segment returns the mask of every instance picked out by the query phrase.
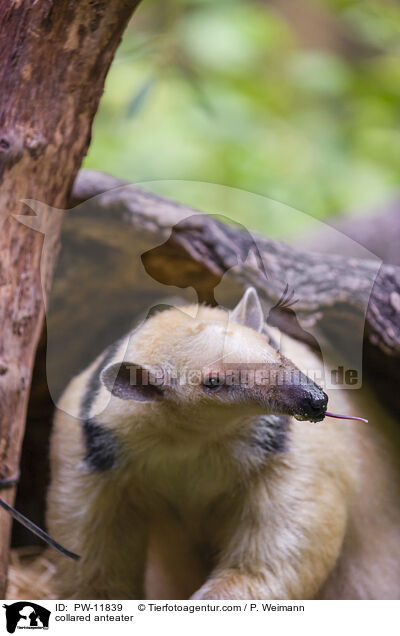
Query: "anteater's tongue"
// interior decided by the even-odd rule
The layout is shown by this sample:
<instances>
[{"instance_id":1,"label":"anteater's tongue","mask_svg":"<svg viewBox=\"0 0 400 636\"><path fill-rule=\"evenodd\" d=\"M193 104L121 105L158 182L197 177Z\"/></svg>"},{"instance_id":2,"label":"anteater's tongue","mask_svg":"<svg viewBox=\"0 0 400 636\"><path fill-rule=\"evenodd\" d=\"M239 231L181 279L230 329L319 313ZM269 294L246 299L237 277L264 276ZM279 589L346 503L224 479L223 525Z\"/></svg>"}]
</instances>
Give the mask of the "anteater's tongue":
<instances>
[{"instance_id":1,"label":"anteater's tongue","mask_svg":"<svg viewBox=\"0 0 400 636\"><path fill-rule=\"evenodd\" d=\"M368 420L364 418L352 416L341 415L339 414L335 414L331 412L325 412L325 417L330 417L339 419L354 420L361 421L368 424Z\"/></svg>"}]
</instances>

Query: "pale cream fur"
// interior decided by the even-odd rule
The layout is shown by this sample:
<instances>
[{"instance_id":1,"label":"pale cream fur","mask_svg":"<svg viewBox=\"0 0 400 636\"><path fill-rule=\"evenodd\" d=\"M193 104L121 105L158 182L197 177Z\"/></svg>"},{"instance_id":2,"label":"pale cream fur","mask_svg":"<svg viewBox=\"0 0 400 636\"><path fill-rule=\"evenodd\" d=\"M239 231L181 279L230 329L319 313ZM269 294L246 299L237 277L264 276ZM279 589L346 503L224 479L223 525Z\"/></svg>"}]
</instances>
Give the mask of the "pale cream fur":
<instances>
[{"instance_id":1,"label":"pale cream fur","mask_svg":"<svg viewBox=\"0 0 400 636\"><path fill-rule=\"evenodd\" d=\"M162 400L145 403L121 400L102 387L94 408L99 423L115 431L121 441L121 458L116 468L102 472L89 471L83 460L85 454L81 421L69 414L78 414L83 392L98 360L67 386L55 420L51 449L52 477L48 500L48 530L57 540L83 557L77 564L59 555L57 576L61 598L145 598L250 599L367 598L400 598L400 505L400 442L396 426L375 403L368 389L353 391L334 390L329 393L329 410L370 417L370 424L326 419L316 424L292 419L286 452L266 456L249 447L247 425L254 413L247 413L242 405L229 405L224 411L203 400L200 387L182 386L178 401L166 408ZM140 364L204 368L226 352L230 361L270 363L278 358L265 336L246 327L229 323L225 311L201 307L196 317L193 309L168 311L151 318L124 343L114 357ZM300 368L319 364L306 347L292 340L286 353Z\"/></svg>"}]
</instances>

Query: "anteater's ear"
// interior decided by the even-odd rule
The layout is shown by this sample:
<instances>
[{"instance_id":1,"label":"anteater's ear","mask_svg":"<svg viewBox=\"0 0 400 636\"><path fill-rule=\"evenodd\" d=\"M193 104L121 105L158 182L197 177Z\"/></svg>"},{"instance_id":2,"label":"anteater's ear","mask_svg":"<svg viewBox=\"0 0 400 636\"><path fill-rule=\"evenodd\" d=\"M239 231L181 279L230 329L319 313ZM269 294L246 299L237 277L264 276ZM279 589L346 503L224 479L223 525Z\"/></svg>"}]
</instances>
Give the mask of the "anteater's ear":
<instances>
[{"instance_id":1,"label":"anteater's ear","mask_svg":"<svg viewBox=\"0 0 400 636\"><path fill-rule=\"evenodd\" d=\"M249 287L235 308L230 313L230 319L237 323L251 328L261 333L264 323L264 317L260 301L257 292L254 287Z\"/></svg>"},{"instance_id":2,"label":"anteater's ear","mask_svg":"<svg viewBox=\"0 0 400 636\"><path fill-rule=\"evenodd\" d=\"M118 362L109 365L103 369L100 375L100 379L102 383L112 394L120 399L138 401L142 402L149 401L153 401L162 396L162 387L156 384L154 376L146 369L137 364L125 362Z\"/></svg>"}]
</instances>

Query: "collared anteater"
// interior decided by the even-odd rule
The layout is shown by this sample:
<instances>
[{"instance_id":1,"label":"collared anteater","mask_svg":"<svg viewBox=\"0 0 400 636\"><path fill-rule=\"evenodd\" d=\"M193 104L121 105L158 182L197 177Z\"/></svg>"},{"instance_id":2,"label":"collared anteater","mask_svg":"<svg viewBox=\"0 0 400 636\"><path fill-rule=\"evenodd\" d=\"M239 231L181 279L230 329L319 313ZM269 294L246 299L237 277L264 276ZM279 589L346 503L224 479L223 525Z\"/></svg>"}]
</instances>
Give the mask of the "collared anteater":
<instances>
[{"instance_id":1,"label":"collared anteater","mask_svg":"<svg viewBox=\"0 0 400 636\"><path fill-rule=\"evenodd\" d=\"M263 316L256 291L249 289L233 312L207 306L175 308L155 314L101 355L91 366L71 381L62 398L55 420L51 449L52 477L48 500L48 528L55 538L82 557L78 562L59 556L57 579L61 598L117 599L168 598L225 599L392 598L400 598L400 469L400 444L395 426L373 401L368 390L347 391L336 389L329 392L329 408L355 415L362 404L370 417L370 424L324 419L328 396L297 369L314 369L319 363L306 346L291 340L288 357L283 357L263 329Z\"/></svg>"}]
</instances>

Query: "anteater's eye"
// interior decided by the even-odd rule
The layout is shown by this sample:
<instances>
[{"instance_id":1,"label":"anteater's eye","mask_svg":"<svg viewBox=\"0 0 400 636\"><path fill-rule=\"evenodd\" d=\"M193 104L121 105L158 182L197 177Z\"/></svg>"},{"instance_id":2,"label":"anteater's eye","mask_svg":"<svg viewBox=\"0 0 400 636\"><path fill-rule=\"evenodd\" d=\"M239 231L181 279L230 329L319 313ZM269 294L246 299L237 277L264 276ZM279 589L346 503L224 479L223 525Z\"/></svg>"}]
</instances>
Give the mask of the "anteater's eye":
<instances>
[{"instance_id":1,"label":"anteater's eye","mask_svg":"<svg viewBox=\"0 0 400 636\"><path fill-rule=\"evenodd\" d=\"M221 379L217 376L210 376L205 379L203 383L203 387L207 390L215 391L216 390L220 388L221 388L222 384L223 384Z\"/></svg>"}]
</instances>

